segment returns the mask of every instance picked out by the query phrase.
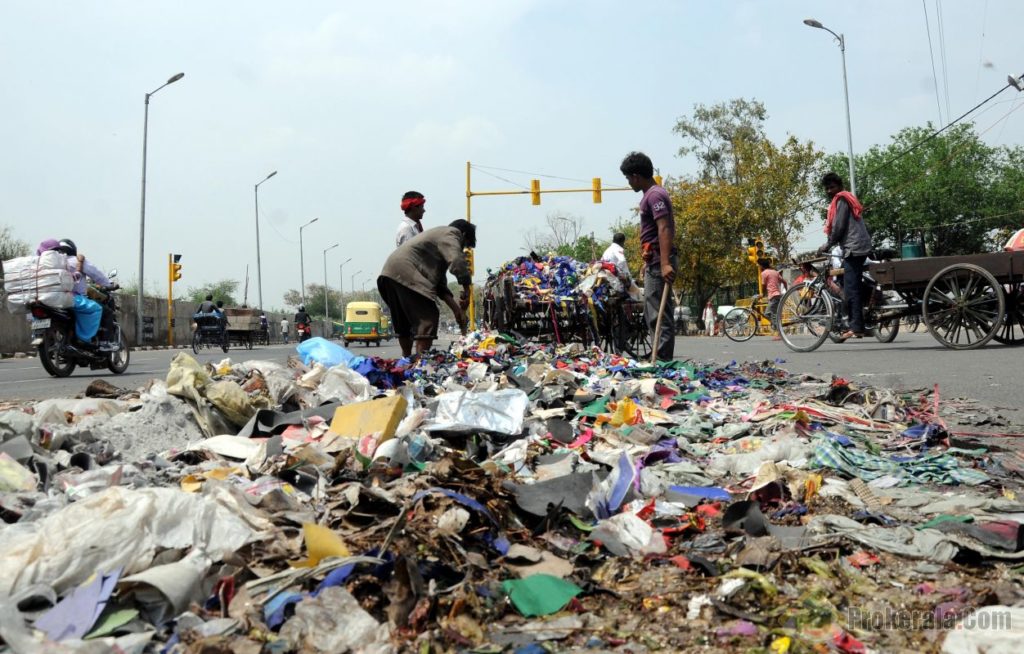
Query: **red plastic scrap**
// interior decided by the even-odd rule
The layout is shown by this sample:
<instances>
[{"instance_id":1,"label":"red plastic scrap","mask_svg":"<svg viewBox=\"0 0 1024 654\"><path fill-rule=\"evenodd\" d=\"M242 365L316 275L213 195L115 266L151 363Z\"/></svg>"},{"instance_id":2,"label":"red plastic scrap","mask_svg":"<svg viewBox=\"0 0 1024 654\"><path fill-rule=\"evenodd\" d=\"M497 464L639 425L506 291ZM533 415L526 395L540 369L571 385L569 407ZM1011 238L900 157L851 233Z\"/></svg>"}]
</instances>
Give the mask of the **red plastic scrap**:
<instances>
[{"instance_id":1,"label":"red plastic scrap","mask_svg":"<svg viewBox=\"0 0 1024 654\"><path fill-rule=\"evenodd\" d=\"M880 562L880 558L876 555L866 551L861 550L846 557L848 562L856 568L861 569L876 564Z\"/></svg>"},{"instance_id":2,"label":"red plastic scrap","mask_svg":"<svg viewBox=\"0 0 1024 654\"><path fill-rule=\"evenodd\" d=\"M866 654L866 648L864 644L845 631L841 630L833 636L833 643L837 650L849 654Z\"/></svg>"}]
</instances>

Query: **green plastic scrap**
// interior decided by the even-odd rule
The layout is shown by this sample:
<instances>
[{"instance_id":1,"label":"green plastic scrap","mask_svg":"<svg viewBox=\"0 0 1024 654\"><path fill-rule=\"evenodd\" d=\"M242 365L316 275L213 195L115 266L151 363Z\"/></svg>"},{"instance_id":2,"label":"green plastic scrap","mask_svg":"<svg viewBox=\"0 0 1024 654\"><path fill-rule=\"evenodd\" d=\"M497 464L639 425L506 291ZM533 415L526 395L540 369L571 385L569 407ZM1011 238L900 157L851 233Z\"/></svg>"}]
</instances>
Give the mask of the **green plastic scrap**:
<instances>
[{"instance_id":1,"label":"green plastic scrap","mask_svg":"<svg viewBox=\"0 0 1024 654\"><path fill-rule=\"evenodd\" d=\"M959 515L941 514L924 523L916 526L916 529L921 530L931 528L946 522L957 522L966 523L973 522L974 518L970 515Z\"/></svg>"},{"instance_id":2,"label":"green plastic scrap","mask_svg":"<svg viewBox=\"0 0 1024 654\"><path fill-rule=\"evenodd\" d=\"M608 412L607 406L611 398L607 397L602 397L590 403L579 412L582 415L590 417L595 417Z\"/></svg>"},{"instance_id":3,"label":"green plastic scrap","mask_svg":"<svg viewBox=\"0 0 1024 654\"><path fill-rule=\"evenodd\" d=\"M533 617L553 614L565 607L573 598L583 592L581 588L570 582L554 576L545 574L535 574L522 579L509 579L502 583L503 590L517 610L525 617Z\"/></svg>"},{"instance_id":4,"label":"green plastic scrap","mask_svg":"<svg viewBox=\"0 0 1024 654\"><path fill-rule=\"evenodd\" d=\"M812 558L808 557L804 557L799 560L808 570L821 577L829 579L833 579L834 577L827 563L817 557Z\"/></svg>"}]
</instances>

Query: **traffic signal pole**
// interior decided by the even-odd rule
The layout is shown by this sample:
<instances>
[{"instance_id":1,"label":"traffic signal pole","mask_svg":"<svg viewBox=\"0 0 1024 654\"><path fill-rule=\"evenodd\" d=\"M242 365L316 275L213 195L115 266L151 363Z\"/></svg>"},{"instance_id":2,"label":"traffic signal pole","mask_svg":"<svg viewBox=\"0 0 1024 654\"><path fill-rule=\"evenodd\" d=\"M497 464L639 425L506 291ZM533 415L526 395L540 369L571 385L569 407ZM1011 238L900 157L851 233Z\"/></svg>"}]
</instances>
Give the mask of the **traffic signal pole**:
<instances>
[{"instance_id":1,"label":"traffic signal pole","mask_svg":"<svg viewBox=\"0 0 1024 654\"><path fill-rule=\"evenodd\" d=\"M168 253L168 282L167 305L167 342L168 346L173 346L173 258L173 254Z\"/></svg>"},{"instance_id":2,"label":"traffic signal pole","mask_svg":"<svg viewBox=\"0 0 1024 654\"><path fill-rule=\"evenodd\" d=\"M531 195L531 205L537 206L541 204L541 195L555 193L591 193L594 204L602 202L602 191L631 191L631 187L602 187L601 178L593 178L591 188L548 189L542 190L539 179L532 179L530 189L518 190L473 191L471 185L471 162L466 161L466 222L472 222L472 198L478 196L494 196ZM471 328L475 328L475 315L474 292L471 286L468 318ZM472 249L466 252L471 275L475 274L474 255ZM656 182L661 185L661 179L658 175Z\"/></svg>"}]
</instances>

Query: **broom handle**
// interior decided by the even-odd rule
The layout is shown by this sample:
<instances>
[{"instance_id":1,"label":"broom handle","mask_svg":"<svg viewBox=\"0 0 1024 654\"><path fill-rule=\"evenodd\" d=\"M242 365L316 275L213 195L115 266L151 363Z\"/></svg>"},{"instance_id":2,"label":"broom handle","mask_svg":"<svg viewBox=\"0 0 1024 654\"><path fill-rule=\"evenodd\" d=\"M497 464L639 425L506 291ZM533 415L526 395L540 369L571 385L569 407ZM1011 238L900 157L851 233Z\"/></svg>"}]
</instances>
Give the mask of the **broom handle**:
<instances>
[{"instance_id":1,"label":"broom handle","mask_svg":"<svg viewBox=\"0 0 1024 654\"><path fill-rule=\"evenodd\" d=\"M662 328L662 324L665 308L670 290L670 284L665 281L663 288L652 346L651 364L657 363L657 353L658 345Z\"/></svg>"}]
</instances>

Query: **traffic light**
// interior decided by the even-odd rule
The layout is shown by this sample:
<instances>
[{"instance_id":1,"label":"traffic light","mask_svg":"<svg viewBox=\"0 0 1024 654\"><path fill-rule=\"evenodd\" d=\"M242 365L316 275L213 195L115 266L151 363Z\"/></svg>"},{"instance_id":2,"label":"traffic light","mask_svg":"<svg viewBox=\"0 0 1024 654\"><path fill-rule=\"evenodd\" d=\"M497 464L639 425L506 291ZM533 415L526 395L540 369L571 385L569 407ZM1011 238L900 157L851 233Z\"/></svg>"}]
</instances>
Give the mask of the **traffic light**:
<instances>
[{"instance_id":1,"label":"traffic light","mask_svg":"<svg viewBox=\"0 0 1024 654\"><path fill-rule=\"evenodd\" d=\"M540 180L534 178L531 182L531 187L530 191L531 197L531 201L532 205L536 206L541 204L540 185Z\"/></svg>"},{"instance_id":2,"label":"traffic light","mask_svg":"<svg viewBox=\"0 0 1024 654\"><path fill-rule=\"evenodd\" d=\"M170 268L170 277L172 282L177 281L181 279L181 270L182 266L179 262L182 255L178 254L172 254L173 262Z\"/></svg>"},{"instance_id":3,"label":"traffic light","mask_svg":"<svg viewBox=\"0 0 1024 654\"><path fill-rule=\"evenodd\" d=\"M764 249L764 245L762 240L758 238L747 240L747 260L754 264L759 266L758 261L765 256Z\"/></svg>"},{"instance_id":4,"label":"traffic light","mask_svg":"<svg viewBox=\"0 0 1024 654\"><path fill-rule=\"evenodd\" d=\"M594 177L596 178L592 178L592 191L593 203L597 204L602 202L601 185L601 178Z\"/></svg>"}]
</instances>

